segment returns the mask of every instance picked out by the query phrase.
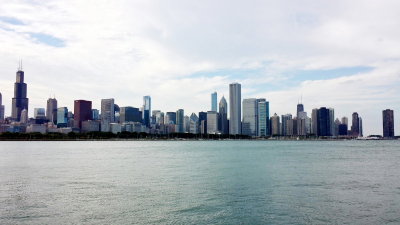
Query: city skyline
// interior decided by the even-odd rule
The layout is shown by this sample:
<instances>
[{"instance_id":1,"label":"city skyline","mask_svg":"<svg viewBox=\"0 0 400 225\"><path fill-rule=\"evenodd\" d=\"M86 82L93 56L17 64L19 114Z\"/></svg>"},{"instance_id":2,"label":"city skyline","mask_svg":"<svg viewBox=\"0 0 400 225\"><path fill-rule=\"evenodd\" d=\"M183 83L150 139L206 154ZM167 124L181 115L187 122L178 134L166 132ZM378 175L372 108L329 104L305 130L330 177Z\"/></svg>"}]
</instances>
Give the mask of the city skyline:
<instances>
[{"instance_id":1,"label":"city skyline","mask_svg":"<svg viewBox=\"0 0 400 225\"><path fill-rule=\"evenodd\" d=\"M314 134L318 136L335 136L340 135L358 137L364 137L363 121L356 111L352 113L352 125L348 124L348 119L345 115L339 119L334 113L334 108L321 107L312 109L311 117L308 117L301 99L297 104L295 118L290 113L282 116L282 122L276 113L270 118L269 102L262 98L241 98L241 84L234 82L229 85L230 108L226 107L226 101L223 95L217 108L217 92L211 93L211 111L199 112L198 123L200 132L209 133L227 133L223 127L229 126L229 134L240 134L252 136L286 135L303 136L310 134ZM152 124L156 124L158 113L165 114L160 110L151 110L151 96L143 96L143 104L140 110L131 106L118 107L113 98L107 99L101 99L101 109L102 115L99 119L99 110L92 107L92 100L74 100L74 114L78 112L78 120L73 122L74 126L85 132L98 130L104 132L116 132L122 128L119 124L124 121L139 122L148 128ZM16 82L14 86L14 95L10 119L27 123L29 118L28 111L27 93L27 85L24 81L24 72L22 68L22 62L20 62L16 75ZM69 107L57 107L57 99L49 97L46 108L34 108L33 118L51 122L58 126L57 119L63 114L65 120L69 111L63 111ZM175 132L182 133L191 131L190 116L184 114L184 109L178 109L176 112L167 112L165 123L169 124L168 120L173 120L174 128L167 128L167 132ZM394 137L387 134L388 119L383 116L383 137ZM91 106L83 106L88 109L87 113L83 111L85 115L83 120L80 119L81 107L82 102ZM1 114L5 111L2 102L2 96L0 91L0 98ZM121 119L115 120L115 112L121 113ZM391 129L394 130L393 110L392 112ZM258 104L266 101L266 106ZM18 103L20 98L25 105ZM133 109L137 110L141 114L134 113ZM229 111L228 118L223 114ZM136 115L142 119L133 119ZM207 115L202 119L201 113ZM60 127L65 127L64 121ZM278 127L273 123L279 123ZM207 122L202 124L203 119ZM286 124L288 118L290 123ZM174 113L174 116L167 116ZM223 124L225 120L227 125Z\"/></svg>"},{"instance_id":2,"label":"city skyline","mask_svg":"<svg viewBox=\"0 0 400 225\"><path fill-rule=\"evenodd\" d=\"M271 115L295 114L293 105L302 95L307 111L324 106L335 108L335 114L350 117L354 110L363 116L364 134L380 134L382 108L400 109L400 103L396 100L399 95L400 48L397 44L400 34L397 30L399 18L397 10L400 6L399 2L387 1L376 4L372 1L337 1L333 3L319 2L304 3L288 1L273 2L265 1L254 5L242 2L214 2L204 1L200 3L173 1L168 3L155 1L144 3L136 1L126 2L118 1L100 2L94 6L87 2L25 2L7 1L2 4L0 20L0 40L5 45L0 51L0 84L3 97L3 105L9 106L13 91L9 84L10 74L15 74L15 66L19 59L23 59L29 85L30 108L43 108L47 97L56 95L59 104L71 108L75 99L92 99L94 108L99 108L101 99L113 97L119 105L142 106L142 96L150 94L154 100L151 108L173 111L183 107L187 113L208 110L210 93L216 91L219 96L229 96L226 84L236 82L243 84L242 98L265 97L270 103ZM400 123L395 123L395 129L400 130ZM6 115L10 115L10 107L6 107ZM226 9L221 15L220 8ZM28 110L31 117L33 110Z\"/></svg>"}]
</instances>

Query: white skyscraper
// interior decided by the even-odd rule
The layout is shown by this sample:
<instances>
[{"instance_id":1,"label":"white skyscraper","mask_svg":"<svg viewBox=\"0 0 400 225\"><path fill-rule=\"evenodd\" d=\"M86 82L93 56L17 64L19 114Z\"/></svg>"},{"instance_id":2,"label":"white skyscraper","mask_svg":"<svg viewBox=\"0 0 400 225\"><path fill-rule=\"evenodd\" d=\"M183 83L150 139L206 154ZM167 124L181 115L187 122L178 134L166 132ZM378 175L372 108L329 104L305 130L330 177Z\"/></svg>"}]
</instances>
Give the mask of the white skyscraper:
<instances>
[{"instance_id":1,"label":"white skyscraper","mask_svg":"<svg viewBox=\"0 0 400 225\"><path fill-rule=\"evenodd\" d=\"M229 126L229 134L233 135L240 134L241 134L241 84L237 83L233 83L229 85L229 91L230 95L229 102L230 115Z\"/></svg>"},{"instance_id":2,"label":"white skyscraper","mask_svg":"<svg viewBox=\"0 0 400 225\"><path fill-rule=\"evenodd\" d=\"M218 113L215 111L208 111L207 114L207 133L210 134L214 134L218 133Z\"/></svg>"},{"instance_id":3,"label":"white skyscraper","mask_svg":"<svg viewBox=\"0 0 400 225\"><path fill-rule=\"evenodd\" d=\"M102 99L101 102L101 131L104 132L110 132L110 123L114 123L115 119L115 110L114 99L110 98L112 99Z\"/></svg>"}]
</instances>

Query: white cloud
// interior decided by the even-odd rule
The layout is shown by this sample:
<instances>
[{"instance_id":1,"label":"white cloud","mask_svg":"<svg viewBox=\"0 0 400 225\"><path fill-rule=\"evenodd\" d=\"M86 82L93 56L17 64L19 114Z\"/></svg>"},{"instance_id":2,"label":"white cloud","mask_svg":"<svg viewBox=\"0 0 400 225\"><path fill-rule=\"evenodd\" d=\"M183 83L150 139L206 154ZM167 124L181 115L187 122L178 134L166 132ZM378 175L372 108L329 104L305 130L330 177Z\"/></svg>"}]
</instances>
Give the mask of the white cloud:
<instances>
[{"instance_id":1,"label":"white cloud","mask_svg":"<svg viewBox=\"0 0 400 225\"><path fill-rule=\"evenodd\" d=\"M400 6L398 1L269 1L122 1L44 1L0 0L0 16L20 20L24 25L13 24L0 19L0 78L1 90L9 114L16 66L19 58L24 60L31 109L35 107L44 107L47 96L55 94L61 105L65 105L72 109L73 99L93 99L95 107L99 107L100 99L114 97L120 106L126 105L141 106L143 95L152 95L153 108L168 111L184 108L187 114L209 109L210 93L215 90L228 97L228 83L238 81L243 83L243 97L264 97L271 100L271 111L280 113L293 112L299 95L303 94L306 107L330 106L335 107L337 116L350 116L351 111L359 111L364 118L366 133L381 133L381 110L387 108L398 109L400 105L396 99L400 94L395 87L399 82L400 47L397 43L400 37L400 16L397 10ZM373 67L372 72L327 80L307 80L272 92L258 86L273 84L278 85L288 79L287 71L333 69L356 66ZM64 40L65 47L56 48L37 41L28 33L41 33ZM249 75L244 72L240 75L220 74L213 76L191 76L197 73L205 74L217 71L245 71L255 69L259 72Z\"/></svg>"}]
</instances>

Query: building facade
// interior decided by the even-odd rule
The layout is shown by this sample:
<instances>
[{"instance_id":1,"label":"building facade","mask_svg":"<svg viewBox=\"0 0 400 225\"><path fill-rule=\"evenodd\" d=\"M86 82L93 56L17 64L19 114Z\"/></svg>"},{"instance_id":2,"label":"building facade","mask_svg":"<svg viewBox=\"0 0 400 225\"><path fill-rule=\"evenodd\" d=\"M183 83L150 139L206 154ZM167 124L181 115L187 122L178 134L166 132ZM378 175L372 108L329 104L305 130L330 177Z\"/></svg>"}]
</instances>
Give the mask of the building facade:
<instances>
[{"instance_id":1,"label":"building facade","mask_svg":"<svg viewBox=\"0 0 400 225\"><path fill-rule=\"evenodd\" d=\"M383 137L388 138L394 138L395 135L394 130L394 111L389 109L385 109L387 110L383 110L382 114L383 120Z\"/></svg>"},{"instance_id":2,"label":"building facade","mask_svg":"<svg viewBox=\"0 0 400 225\"><path fill-rule=\"evenodd\" d=\"M49 98L47 101L46 115L46 119L50 122L54 123L52 124L57 124L57 100L54 98Z\"/></svg>"},{"instance_id":3,"label":"building facade","mask_svg":"<svg viewBox=\"0 0 400 225\"><path fill-rule=\"evenodd\" d=\"M215 92L211 94L211 111L216 111L216 113L218 109L217 106L217 92Z\"/></svg>"},{"instance_id":4,"label":"building facade","mask_svg":"<svg viewBox=\"0 0 400 225\"><path fill-rule=\"evenodd\" d=\"M207 114L207 133L210 134L215 134L219 133L218 128L218 113L215 111L208 111Z\"/></svg>"},{"instance_id":5,"label":"building facade","mask_svg":"<svg viewBox=\"0 0 400 225\"><path fill-rule=\"evenodd\" d=\"M230 116L229 121L229 134L234 135L241 134L241 84L237 83L233 83L229 85L229 94L230 92L229 101L229 112Z\"/></svg>"},{"instance_id":6,"label":"building facade","mask_svg":"<svg viewBox=\"0 0 400 225\"><path fill-rule=\"evenodd\" d=\"M21 113L23 109L29 110L28 108L29 100L27 97L27 85L24 81L24 71L22 71L22 67L21 65L16 74L16 81L14 85L14 96L12 99L12 116L11 114L12 119L16 121L20 121Z\"/></svg>"},{"instance_id":7,"label":"building facade","mask_svg":"<svg viewBox=\"0 0 400 225\"><path fill-rule=\"evenodd\" d=\"M219 103L219 109L218 113L219 117L218 122L218 129L221 133L222 134L228 134L229 132L228 116L228 106L226 100L223 95Z\"/></svg>"},{"instance_id":8,"label":"building facade","mask_svg":"<svg viewBox=\"0 0 400 225\"><path fill-rule=\"evenodd\" d=\"M264 99L259 99L258 103L257 101L258 107L257 106L258 114L257 129L256 133L257 132L256 136L262 137L269 136L271 135L270 128L269 108L269 102Z\"/></svg>"},{"instance_id":9,"label":"building facade","mask_svg":"<svg viewBox=\"0 0 400 225\"><path fill-rule=\"evenodd\" d=\"M91 101L81 100L75 100L74 103L74 127L77 128L81 129L82 127L82 121L91 120L92 120L92 103Z\"/></svg>"}]
</instances>

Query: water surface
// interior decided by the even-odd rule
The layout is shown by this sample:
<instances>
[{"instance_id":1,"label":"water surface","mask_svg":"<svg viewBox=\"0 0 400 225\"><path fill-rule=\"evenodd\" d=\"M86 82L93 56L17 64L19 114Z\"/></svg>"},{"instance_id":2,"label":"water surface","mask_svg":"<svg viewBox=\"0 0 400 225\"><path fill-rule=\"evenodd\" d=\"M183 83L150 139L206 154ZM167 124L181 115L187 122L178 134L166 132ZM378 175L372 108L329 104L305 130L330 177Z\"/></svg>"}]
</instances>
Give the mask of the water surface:
<instances>
[{"instance_id":1,"label":"water surface","mask_svg":"<svg viewBox=\"0 0 400 225\"><path fill-rule=\"evenodd\" d=\"M392 224L400 224L400 141L153 141L119 141L83 142L0 142L0 224Z\"/></svg>"}]
</instances>

